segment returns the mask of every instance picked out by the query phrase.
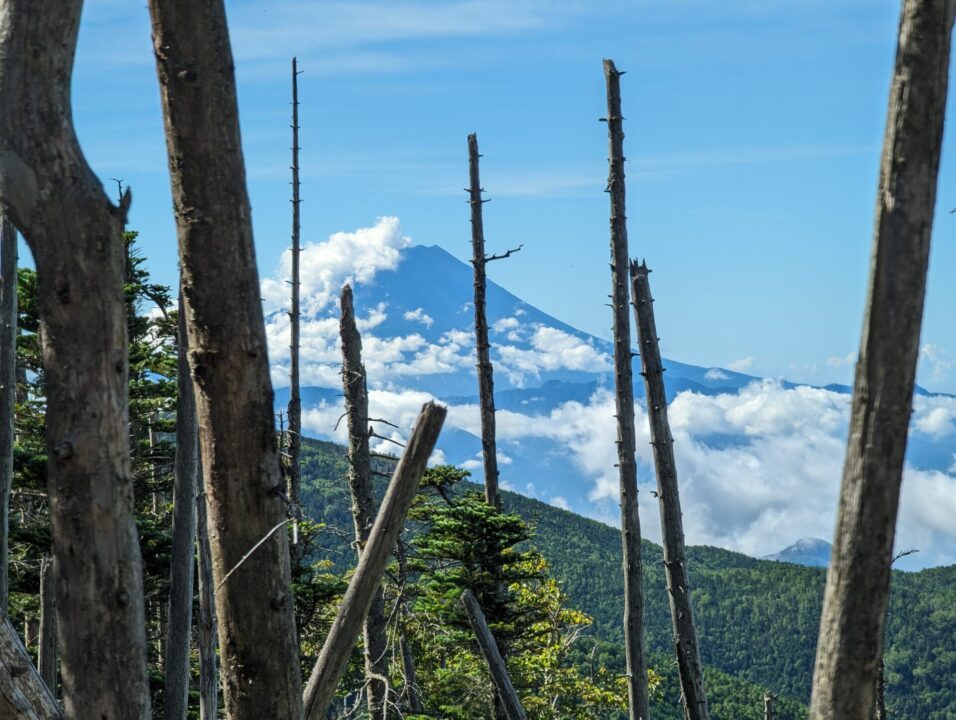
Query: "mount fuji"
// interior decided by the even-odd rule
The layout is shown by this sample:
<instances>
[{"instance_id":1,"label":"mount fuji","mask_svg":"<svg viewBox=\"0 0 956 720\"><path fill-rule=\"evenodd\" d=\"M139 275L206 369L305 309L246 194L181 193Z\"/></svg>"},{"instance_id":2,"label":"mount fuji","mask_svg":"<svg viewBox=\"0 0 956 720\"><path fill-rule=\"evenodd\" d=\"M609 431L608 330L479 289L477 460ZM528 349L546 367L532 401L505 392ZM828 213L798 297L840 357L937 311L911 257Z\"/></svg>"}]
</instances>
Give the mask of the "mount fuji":
<instances>
[{"instance_id":1,"label":"mount fuji","mask_svg":"<svg viewBox=\"0 0 956 720\"><path fill-rule=\"evenodd\" d=\"M435 397L450 407L434 460L463 466L481 483L481 450L473 335L472 268L440 247L413 245L401 233L397 218L381 218L375 227L334 235L326 242L307 246L301 255L303 311L301 337L304 432L320 438L346 442L342 415L337 293L344 282L352 283L370 389L370 415L389 422L375 424L375 451L396 452L424 401ZM665 359L665 384L681 482L684 519L689 543L717 545L760 557L800 536L831 536L849 415L848 387L811 387ZM487 307L494 374L501 486L615 525L618 521L612 344L580 331L530 305L496 283L488 281ZM921 391L915 400L899 534L901 544L921 548L918 565L956 563L956 531L948 520L956 514L956 398ZM288 253L272 277L262 283L278 412L288 401ZM652 491L655 483L640 376L636 376L639 490ZM656 511L650 492L641 492L641 514L647 538L658 539Z\"/></svg>"}]
</instances>

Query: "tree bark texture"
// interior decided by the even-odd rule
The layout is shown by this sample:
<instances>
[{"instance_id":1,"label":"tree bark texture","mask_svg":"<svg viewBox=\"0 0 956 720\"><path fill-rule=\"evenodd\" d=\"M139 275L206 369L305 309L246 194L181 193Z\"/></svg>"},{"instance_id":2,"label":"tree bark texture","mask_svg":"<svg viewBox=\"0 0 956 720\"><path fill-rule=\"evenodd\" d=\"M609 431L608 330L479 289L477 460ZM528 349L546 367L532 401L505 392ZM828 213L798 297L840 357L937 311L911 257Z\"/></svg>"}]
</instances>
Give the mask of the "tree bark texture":
<instances>
[{"instance_id":1,"label":"tree bark texture","mask_svg":"<svg viewBox=\"0 0 956 720\"><path fill-rule=\"evenodd\" d=\"M460 597L479 646L488 668L505 713L507 720L526 720L526 715L509 675L504 661L478 602L471 590L465 590Z\"/></svg>"},{"instance_id":2,"label":"tree bark texture","mask_svg":"<svg viewBox=\"0 0 956 720\"><path fill-rule=\"evenodd\" d=\"M300 386L300 254L301 250L300 231L300 199L298 121L298 110L297 59L292 59L292 201L292 268L290 322L290 399L287 407L289 427L288 433L289 439L288 483L287 492L294 510L297 515L301 505L301 409ZM293 547L293 560L296 564L301 561L300 544Z\"/></svg>"},{"instance_id":3,"label":"tree bark texture","mask_svg":"<svg viewBox=\"0 0 956 720\"><path fill-rule=\"evenodd\" d=\"M604 66L607 88L609 147L609 174L607 191L610 195L610 240L616 403L618 434L617 443L622 531L623 565L625 583L624 602L624 620L629 706L629 720L649 720L649 704L646 669L643 650L644 608L642 581L641 533L637 499L637 477L635 451L634 404L628 299L628 244L627 239L623 142L624 136L621 109L619 74L612 60L605 59Z\"/></svg>"},{"instance_id":4,"label":"tree bark texture","mask_svg":"<svg viewBox=\"0 0 956 720\"><path fill-rule=\"evenodd\" d=\"M698 640L693 615L675 457L667 413L667 403L663 377L664 369L661 360L647 265L631 261L630 268L633 300L642 370L646 392L647 409L657 482L662 534L663 561L672 622L672 629L677 651L682 653L687 676L681 675L682 699L688 720L710 720L704 685Z\"/></svg>"},{"instance_id":5,"label":"tree bark texture","mask_svg":"<svg viewBox=\"0 0 956 720\"><path fill-rule=\"evenodd\" d=\"M474 280L474 307L482 450L484 467L484 479L486 502L498 509L502 507L498 483L499 475L497 464L493 369L490 357L490 347L486 314L486 259L482 209L483 203L479 172L479 154L476 134L469 134L468 139L469 163L469 203L471 207L472 240Z\"/></svg>"},{"instance_id":6,"label":"tree bark texture","mask_svg":"<svg viewBox=\"0 0 956 720\"><path fill-rule=\"evenodd\" d=\"M357 555L360 560L375 520L376 508L373 486L369 439L367 376L362 361L361 337L356 324L351 286L345 284L341 293L341 312L340 331L343 355L342 373L349 440L348 456L349 464L348 478L352 500L351 509L354 523ZM387 710L387 681L389 669L385 611L383 590L380 585L374 592L364 627L364 647L369 713L372 720L384 720Z\"/></svg>"},{"instance_id":7,"label":"tree bark texture","mask_svg":"<svg viewBox=\"0 0 956 720\"><path fill-rule=\"evenodd\" d=\"M304 696L305 720L324 720L339 680L346 666L357 636L363 624L373 597L379 588L388 557L395 547L430 456L437 441L446 413L446 408L430 402L424 405L401 458L396 468L360 559L347 589L339 610L312 671Z\"/></svg>"},{"instance_id":8,"label":"tree bark texture","mask_svg":"<svg viewBox=\"0 0 956 720\"><path fill-rule=\"evenodd\" d=\"M197 643L199 662L200 720L218 720L218 702L219 682L218 661L216 651L217 625L216 620L215 595L211 551L208 536L207 512L205 494L200 486L196 498L196 517L197 573L199 616ZM203 475L197 467L197 479Z\"/></svg>"},{"instance_id":9,"label":"tree bark texture","mask_svg":"<svg viewBox=\"0 0 956 720\"><path fill-rule=\"evenodd\" d=\"M914 388L947 90L951 35L956 4L950 0L904 0L881 164L867 303L854 386L849 433L831 562L827 579L815 667L810 712L810 720L873 720L878 669L882 650L899 495Z\"/></svg>"},{"instance_id":10,"label":"tree bark texture","mask_svg":"<svg viewBox=\"0 0 956 720\"><path fill-rule=\"evenodd\" d=\"M16 352L17 322L17 238L14 224L0 212L0 615L8 612L9 588L8 582L9 530L9 498L12 485L14 463L13 447L15 440L15 412L17 379Z\"/></svg>"},{"instance_id":11,"label":"tree bark texture","mask_svg":"<svg viewBox=\"0 0 956 720\"><path fill-rule=\"evenodd\" d=\"M273 414L273 399L240 135L232 57L223 0L200 3L183 0L149 0L163 111L181 261L190 369L194 385L216 598L224 705L229 719L298 718L301 713L301 684L291 588L288 536L278 530L286 514Z\"/></svg>"},{"instance_id":12,"label":"tree bark texture","mask_svg":"<svg viewBox=\"0 0 956 720\"><path fill-rule=\"evenodd\" d=\"M36 263L47 408L48 494L57 595L58 627L64 707L69 718L147 718L149 713L141 556L134 519L128 432L127 381L127 329L124 297L125 253L121 231L131 195L124 194L120 208L112 205L81 152L71 120L70 85L82 0L7 0L0 15L0 202L29 245Z\"/></svg>"},{"instance_id":13,"label":"tree bark texture","mask_svg":"<svg viewBox=\"0 0 956 720\"><path fill-rule=\"evenodd\" d=\"M192 384L187 359L188 345L182 296L180 292L178 323L176 445L170 568L170 583L166 632L165 679L163 699L165 720L185 720L188 706L191 630L195 563L196 513L195 499L197 484L198 446L198 430Z\"/></svg>"},{"instance_id":14,"label":"tree bark texture","mask_svg":"<svg viewBox=\"0 0 956 720\"><path fill-rule=\"evenodd\" d=\"M53 694L35 669L27 652L8 619L4 617L0 623L0 717L21 720L60 720L63 716Z\"/></svg>"},{"instance_id":15,"label":"tree bark texture","mask_svg":"<svg viewBox=\"0 0 956 720\"><path fill-rule=\"evenodd\" d=\"M58 683L58 664L56 630L56 599L54 582L53 563L51 557L45 557L41 560L40 579L40 619L38 653L38 668L40 676L48 689L55 697Z\"/></svg>"}]
</instances>

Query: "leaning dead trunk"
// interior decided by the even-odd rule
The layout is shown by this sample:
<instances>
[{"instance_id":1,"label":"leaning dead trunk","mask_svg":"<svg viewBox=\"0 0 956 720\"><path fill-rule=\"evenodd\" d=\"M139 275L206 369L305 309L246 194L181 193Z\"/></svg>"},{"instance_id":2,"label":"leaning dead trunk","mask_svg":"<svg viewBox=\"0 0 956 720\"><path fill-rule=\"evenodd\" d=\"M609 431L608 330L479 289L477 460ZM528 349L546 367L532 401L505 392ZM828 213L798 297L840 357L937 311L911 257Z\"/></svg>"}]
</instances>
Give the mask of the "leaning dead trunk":
<instances>
[{"instance_id":1,"label":"leaning dead trunk","mask_svg":"<svg viewBox=\"0 0 956 720\"><path fill-rule=\"evenodd\" d=\"M121 230L131 195L125 193L120 207L113 207L83 156L71 122L70 84L82 0L5 0L0 13L0 203L29 244L36 264L47 409L48 492L56 582L62 689L66 715L78 718L147 718L149 713L141 556L134 519L128 436L127 379L127 332L124 293L125 257Z\"/></svg>"},{"instance_id":2,"label":"leaning dead trunk","mask_svg":"<svg viewBox=\"0 0 956 720\"><path fill-rule=\"evenodd\" d=\"M34 667L27 652L8 619L4 617L0 621L0 717L21 720L59 720L63 717L53 695Z\"/></svg>"},{"instance_id":3,"label":"leaning dead trunk","mask_svg":"<svg viewBox=\"0 0 956 720\"><path fill-rule=\"evenodd\" d=\"M952 26L956 5L950 0L904 0L902 10L895 70L891 89L877 200L876 224L865 319L855 378L849 435L831 562L827 579L816 660L810 712L811 720L873 720L878 663L881 657L900 487L913 397L946 100Z\"/></svg>"},{"instance_id":4,"label":"leaning dead trunk","mask_svg":"<svg viewBox=\"0 0 956 720\"><path fill-rule=\"evenodd\" d=\"M356 325L351 286L344 285L341 295L341 316L340 331L343 355L342 373L349 440L348 456L349 464L348 477L351 495L357 554L360 559L375 520L376 506L374 495L369 440L368 400L366 372L362 360L361 337ZM383 592L380 585L374 592L364 628L364 647L369 713L372 720L384 720L387 706L388 652Z\"/></svg>"},{"instance_id":5,"label":"leaning dead trunk","mask_svg":"<svg viewBox=\"0 0 956 720\"><path fill-rule=\"evenodd\" d=\"M16 231L11 221L4 215L0 214L0 615L8 611L9 499L13 475L13 453L17 371L16 362L17 308L17 244Z\"/></svg>"},{"instance_id":6,"label":"leaning dead trunk","mask_svg":"<svg viewBox=\"0 0 956 720\"><path fill-rule=\"evenodd\" d=\"M273 420L273 399L241 144L231 48L222 0L198 3L187 0L149 0L179 240L190 369L194 384L212 557L225 707L229 719L298 718L301 712L301 685L290 581L289 543L284 527L286 510Z\"/></svg>"},{"instance_id":7,"label":"leaning dead trunk","mask_svg":"<svg viewBox=\"0 0 956 720\"><path fill-rule=\"evenodd\" d=\"M631 261L630 269L634 307L641 361L646 393L646 401L657 481L662 537L664 570L671 614L673 636L685 673L681 673L682 699L688 720L709 720L697 634L693 617L676 464L667 413L667 403L663 378L664 370L660 354L647 267Z\"/></svg>"},{"instance_id":8,"label":"leaning dead trunk","mask_svg":"<svg viewBox=\"0 0 956 720\"><path fill-rule=\"evenodd\" d=\"M287 408L289 425L288 472L287 490L296 519L292 522L296 523L301 506L301 409L300 386L300 248L300 185L299 176L298 109L297 60L293 57L292 64L292 206L292 262L290 328L290 397ZM294 564L301 562L301 545L296 541L292 555ZM298 529L296 525L294 536L298 542Z\"/></svg>"},{"instance_id":9,"label":"leaning dead trunk","mask_svg":"<svg viewBox=\"0 0 956 720\"><path fill-rule=\"evenodd\" d=\"M312 671L304 696L305 720L323 720L334 697L335 689L344 671L372 600L380 585L387 559L394 548L402 530L407 513L417 492L420 480L436 443L446 414L446 408L430 402L424 405L400 460L396 468L362 554L335 619Z\"/></svg>"},{"instance_id":10,"label":"leaning dead trunk","mask_svg":"<svg viewBox=\"0 0 956 720\"><path fill-rule=\"evenodd\" d=\"M470 624L487 665L507 720L526 720L526 715L516 691L513 685L495 639L489 628L484 615L476 598L470 590L465 590L461 597Z\"/></svg>"},{"instance_id":11,"label":"leaning dead trunk","mask_svg":"<svg viewBox=\"0 0 956 720\"><path fill-rule=\"evenodd\" d=\"M628 250L625 203L625 180L619 74L611 60L603 60L607 87L610 174L607 187L611 200L610 233L616 405L618 432L617 444L622 530L623 566L625 583L624 602L624 623L630 720L649 720L647 678L643 649L644 619L640 520L638 515L632 365L628 303Z\"/></svg>"},{"instance_id":12,"label":"leaning dead trunk","mask_svg":"<svg viewBox=\"0 0 956 720\"><path fill-rule=\"evenodd\" d=\"M44 556L41 561L40 576L40 618L37 667L40 675L47 688L55 697L58 684L56 624L56 602L54 582L53 563L51 558Z\"/></svg>"},{"instance_id":13,"label":"leaning dead trunk","mask_svg":"<svg viewBox=\"0 0 956 720\"><path fill-rule=\"evenodd\" d=\"M502 507L499 489L499 474L497 465L495 413L493 381L493 369L490 358L490 347L486 314L486 262L482 206L485 201L481 197L482 191L479 174L479 155L476 135L471 133L468 137L471 220L474 280L474 305L482 451L484 467L484 481L486 502L498 509Z\"/></svg>"},{"instance_id":14,"label":"leaning dead trunk","mask_svg":"<svg viewBox=\"0 0 956 720\"><path fill-rule=\"evenodd\" d=\"M197 481L198 431L192 384L187 360L188 346L182 296L180 292L179 304L175 475L173 493L173 517L170 560L170 584L166 633L165 682L163 699L165 720L185 720L187 711L190 670L190 650L194 576L194 546L196 534L196 515L195 500Z\"/></svg>"}]
</instances>

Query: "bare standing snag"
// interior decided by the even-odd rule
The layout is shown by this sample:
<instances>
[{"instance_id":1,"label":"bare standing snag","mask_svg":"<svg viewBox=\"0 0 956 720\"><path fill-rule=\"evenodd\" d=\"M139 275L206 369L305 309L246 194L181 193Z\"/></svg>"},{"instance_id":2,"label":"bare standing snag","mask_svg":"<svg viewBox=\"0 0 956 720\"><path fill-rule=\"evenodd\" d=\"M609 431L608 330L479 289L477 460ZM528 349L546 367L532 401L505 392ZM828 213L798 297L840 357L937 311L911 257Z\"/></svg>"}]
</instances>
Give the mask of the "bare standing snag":
<instances>
[{"instance_id":1,"label":"bare standing snag","mask_svg":"<svg viewBox=\"0 0 956 720\"><path fill-rule=\"evenodd\" d=\"M905 0L902 7L896 63L891 89L881 165L867 305L855 377L849 434L830 569L828 573L814 675L810 712L811 720L873 720L878 669L882 652L899 494L913 397L946 101L952 27L956 5L952 0Z\"/></svg>"},{"instance_id":2,"label":"bare standing snag","mask_svg":"<svg viewBox=\"0 0 956 720\"><path fill-rule=\"evenodd\" d=\"M146 666L146 646L141 557L134 519L128 431L127 317L124 298L125 252L122 229L131 196L126 192L119 207L112 205L84 157L72 125L71 79L82 0L3 0L0 13L0 199L4 211L23 234L36 261L47 406L48 494L52 533L64 710L70 718L148 718L150 714Z\"/></svg>"}]
</instances>

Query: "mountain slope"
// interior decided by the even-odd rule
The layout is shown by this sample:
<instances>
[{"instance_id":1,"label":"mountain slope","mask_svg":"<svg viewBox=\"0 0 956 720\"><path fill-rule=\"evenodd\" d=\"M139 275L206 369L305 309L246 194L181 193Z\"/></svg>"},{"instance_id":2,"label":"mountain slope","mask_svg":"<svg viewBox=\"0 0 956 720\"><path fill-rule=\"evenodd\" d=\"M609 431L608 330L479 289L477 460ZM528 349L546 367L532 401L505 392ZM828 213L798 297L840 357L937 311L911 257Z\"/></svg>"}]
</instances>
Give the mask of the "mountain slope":
<instances>
[{"instance_id":1,"label":"mountain slope","mask_svg":"<svg viewBox=\"0 0 956 720\"><path fill-rule=\"evenodd\" d=\"M367 242L367 232L341 247L341 239L307 249L304 253L302 359L304 429L313 436L343 441L337 295L343 281L352 281L370 387L370 413L395 425L378 424L377 434L402 442L425 398L438 398L450 409L438 447L445 461L470 469L481 480L479 421L472 327L472 269L439 247L409 246L394 218L377 229L386 246ZM827 537L833 526L849 416L847 387L815 388L667 360L665 380L682 490L685 529L692 542L727 547L761 557L801 536ZM611 344L582 332L524 302L518 295L490 282L487 296L496 394L500 480L503 487L606 522L617 522L618 506ZM921 393L915 398L898 535L900 548L919 548L921 553L901 559L900 569L956 563L956 531L949 519L956 514L956 472L953 468L953 439L956 435L956 398ZM288 316L281 308L289 288L280 275L266 289L268 326L277 411L287 403ZM654 479L641 382L636 383L638 481L643 492L653 487ZM641 517L649 539L659 538L655 508L644 505ZM598 313L606 313L605 298L580 298ZM389 452L395 445L376 437L375 450Z\"/></svg>"},{"instance_id":2,"label":"mountain slope","mask_svg":"<svg viewBox=\"0 0 956 720\"><path fill-rule=\"evenodd\" d=\"M804 703L809 697L825 570L763 560L711 547L690 547L689 554L690 575L704 661L714 685L710 691L715 720L737 720L744 715L729 716L716 711L736 697L760 698L759 688L767 688ZM888 704L892 718L940 720L956 717L956 570L955 566L910 573L894 572L886 655ZM514 493L503 493L506 507L527 519L535 529L534 544L542 551L575 606L594 616L594 634L621 647L622 588L620 535L614 528ZM332 443L307 441L303 471L308 515L347 531L349 524L344 448ZM671 645L669 616L659 546L644 542L647 635L650 650L658 654L655 663L666 673ZM351 553L334 551L334 536L329 537L331 557L349 566ZM666 703L655 716L669 720L674 706ZM796 704L783 706L793 709L780 717L804 717Z\"/></svg>"}]
</instances>

